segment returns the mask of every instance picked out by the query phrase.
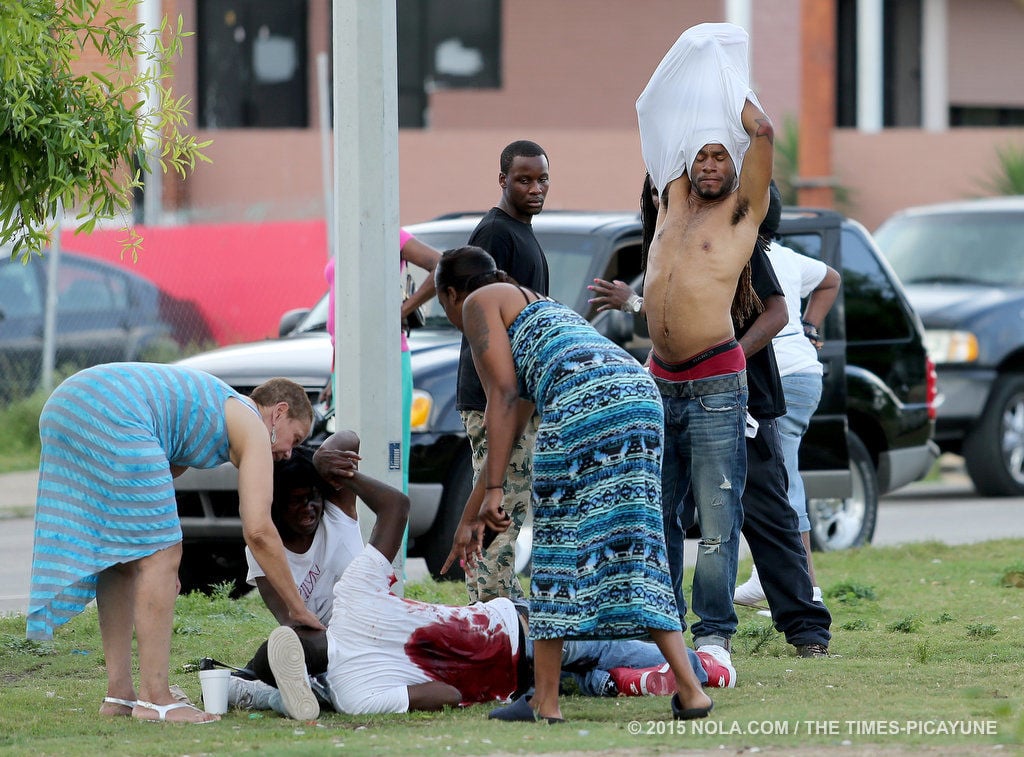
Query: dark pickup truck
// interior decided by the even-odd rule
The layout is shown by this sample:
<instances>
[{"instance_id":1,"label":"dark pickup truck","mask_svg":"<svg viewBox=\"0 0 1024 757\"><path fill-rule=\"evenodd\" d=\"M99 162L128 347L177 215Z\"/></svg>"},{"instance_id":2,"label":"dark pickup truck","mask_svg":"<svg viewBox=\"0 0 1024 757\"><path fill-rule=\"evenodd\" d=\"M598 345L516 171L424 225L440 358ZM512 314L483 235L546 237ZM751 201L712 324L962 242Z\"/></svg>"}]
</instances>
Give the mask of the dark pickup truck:
<instances>
[{"instance_id":1,"label":"dark pickup truck","mask_svg":"<svg viewBox=\"0 0 1024 757\"><path fill-rule=\"evenodd\" d=\"M818 549L837 549L870 543L874 530L879 495L918 479L928 471L937 452L931 442L934 377L923 346L921 326L896 279L862 226L831 211L788 209L781 230L788 246L826 262L842 273L845 285L824 326L825 386L822 401L801 450L801 467L807 483L813 542ZM472 481L469 446L453 400L460 339L434 301L427 309L427 327L414 331L410 339L416 392L410 466L410 555L423 557L435 575L446 556ZM590 318L595 328L643 360L650 345L633 316L619 312L594 313L588 304L587 284L595 277L638 282L641 272L641 227L637 213L547 211L534 219L534 228L550 263L551 295ZM286 375L303 384L314 397L327 380L332 350L325 331L326 297L308 313L283 318L281 339L220 349L190 358L183 363L211 372L244 392L273 375ZM242 553L233 470L229 466L211 471L191 471L176 481L186 551L182 583L206 583L232 576ZM479 219L479 214L459 214L408 227L419 239L441 250L463 245ZM528 561L528 539L521 539L524 545L519 563Z\"/></svg>"},{"instance_id":2,"label":"dark pickup truck","mask_svg":"<svg viewBox=\"0 0 1024 757\"><path fill-rule=\"evenodd\" d=\"M979 494L987 496L1024 496L1024 196L972 200L909 208L889 218L877 231L878 244L906 288L907 294L923 321L927 346L937 368L940 401L937 405L936 441L943 451L963 454L967 470Z\"/></svg>"}]
</instances>

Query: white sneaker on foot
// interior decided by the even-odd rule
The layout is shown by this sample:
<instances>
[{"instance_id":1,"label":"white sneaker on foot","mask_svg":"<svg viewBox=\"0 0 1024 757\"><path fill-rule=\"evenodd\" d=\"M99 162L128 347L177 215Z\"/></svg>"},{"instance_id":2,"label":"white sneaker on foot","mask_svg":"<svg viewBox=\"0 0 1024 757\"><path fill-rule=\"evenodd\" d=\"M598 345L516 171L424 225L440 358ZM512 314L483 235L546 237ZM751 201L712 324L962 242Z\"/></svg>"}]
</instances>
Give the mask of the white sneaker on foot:
<instances>
[{"instance_id":1,"label":"white sneaker on foot","mask_svg":"<svg viewBox=\"0 0 1024 757\"><path fill-rule=\"evenodd\" d=\"M228 690L228 705L247 710L265 710L274 709L273 702L280 699L277 689L259 680L251 680L232 675L229 679Z\"/></svg>"},{"instance_id":2,"label":"white sneaker on foot","mask_svg":"<svg viewBox=\"0 0 1024 757\"><path fill-rule=\"evenodd\" d=\"M768 609L764 592L755 568L753 569L750 578L745 582L736 588L734 592L734 603L738 605L753 607L759 609Z\"/></svg>"},{"instance_id":3,"label":"white sneaker on foot","mask_svg":"<svg viewBox=\"0 0 1024 757\"><path fill-rule=\"evenodd\" d=\"M269 635L267 651L269 664L274 675L284 708L288 716L294 719L306 721L315 720L320 714L319 704L310 686L302 645L294 630L286 626L280 626Z\"/></svg>"},{"instance_id":4,"label":"white sneaker on foot","mask_svg":"<svg viewBox=\"0 0 1024 757\"><path fill-rule=\"evenodd\" d=\"M736 683L736 672L731 663L731 658L728 652L718 645L707 645L697 650L696 654L708 676L708 681L703 685L707 687L724 688L734 688Z\"/></svg>"},{"instance_id":5,"label":"white sneaker on foot","mask_svg":"<svg viewBox=\"0 0 1024 757\"><path fill-rule=\"evenodd\" d=\"M697 647L696 651L705 653L710 655L717 660L725 664L731 665L731 652L722 646L713 644L705 644Z\"/></svg>"}]
</instances>

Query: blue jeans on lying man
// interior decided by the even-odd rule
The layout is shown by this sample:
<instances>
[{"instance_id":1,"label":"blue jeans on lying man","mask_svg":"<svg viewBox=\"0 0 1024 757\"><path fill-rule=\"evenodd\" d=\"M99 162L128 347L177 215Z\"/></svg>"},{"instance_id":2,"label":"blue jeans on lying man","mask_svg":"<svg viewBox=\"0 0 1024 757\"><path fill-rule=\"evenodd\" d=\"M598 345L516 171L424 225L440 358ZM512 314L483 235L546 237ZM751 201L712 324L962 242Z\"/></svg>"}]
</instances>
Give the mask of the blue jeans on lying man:
<instances>
[{"instance_id":1,"label":"blue jeans on lying man","mask_svg":"<svg viewBox=\"0 0 1024 757\"><path fill-rule=\"evenodd\" d=\"M746 474L745 430L747 394L746 371L679 383L655 378L661 392L665 414L665 443L662 473L662 499L665 536L671 578L684 630L687 605L683 589L683 550L685 530L692 524L681 520L686 502L702 530L694 572L692 610L699 619L691 628L694 648L709 644L728 648L738 622L733 603L743 513L741 500Z\"/></svg>"},{"instance_id":2,"label":"blue jeans on lying man","mask_svg":"<svg viewBox=\"0 0 1024 757\"><path fill-rule=\"evenodd\" d=\"M640 640L606 640L582 641L566 640L563 645L562 660L563 674L571 674L576 681L581 693L588 696L608 696L611 677L608 671L614 668L621 667L638 669L665 665L665 658L654 643ZM694 650L688 649L688 660L701 685L707 682L708 676ZM527 657L533 658L533 642L527 638L525 648Z\"/></svg>"}]
</instances>

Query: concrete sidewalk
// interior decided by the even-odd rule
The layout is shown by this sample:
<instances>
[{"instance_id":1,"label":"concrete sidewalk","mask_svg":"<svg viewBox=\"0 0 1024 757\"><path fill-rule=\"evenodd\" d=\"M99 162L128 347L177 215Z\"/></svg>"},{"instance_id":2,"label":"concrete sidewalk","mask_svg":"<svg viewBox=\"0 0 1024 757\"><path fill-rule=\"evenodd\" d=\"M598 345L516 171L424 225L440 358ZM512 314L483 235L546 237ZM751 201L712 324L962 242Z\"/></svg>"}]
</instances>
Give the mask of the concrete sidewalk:
<instances>
[{"instance_id":1,"label":"concrete sidewalk","mask_svg":"<svg viewBox=\"0 0 1024 757\"><path fill-rule=\"evenodd\" d=\"M36 499L38 478L38 471L29 471L0 474L0 517L16 514L30 515L34 508Z\"/></svg>"}]
</instances>

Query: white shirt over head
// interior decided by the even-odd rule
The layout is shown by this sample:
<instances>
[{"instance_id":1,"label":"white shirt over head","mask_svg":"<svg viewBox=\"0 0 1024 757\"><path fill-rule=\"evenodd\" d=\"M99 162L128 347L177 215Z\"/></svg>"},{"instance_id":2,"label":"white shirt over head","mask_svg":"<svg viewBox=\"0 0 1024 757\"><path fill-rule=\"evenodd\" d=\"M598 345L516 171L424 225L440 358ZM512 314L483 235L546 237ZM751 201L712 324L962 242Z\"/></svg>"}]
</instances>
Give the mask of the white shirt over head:
<instances>
[{"instance_id":1,"label":"white shirt over head","mask_svg":"<svg viewBox=\"0 0 1024 757\"><path fill-rule=\"evenodd\" d=\"M761 107L749 84L749 37L742 27L725 23L703 23L685 30L659 64L636 103L643 158L655 187L662 193L669 183L691 168L696 155L705 144L721 143L732 157L738 177L750 139L740 119L746 99Z\"/></svg>"}]
</instances>

